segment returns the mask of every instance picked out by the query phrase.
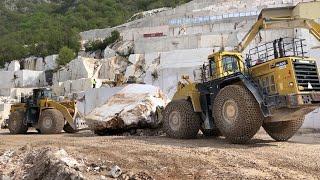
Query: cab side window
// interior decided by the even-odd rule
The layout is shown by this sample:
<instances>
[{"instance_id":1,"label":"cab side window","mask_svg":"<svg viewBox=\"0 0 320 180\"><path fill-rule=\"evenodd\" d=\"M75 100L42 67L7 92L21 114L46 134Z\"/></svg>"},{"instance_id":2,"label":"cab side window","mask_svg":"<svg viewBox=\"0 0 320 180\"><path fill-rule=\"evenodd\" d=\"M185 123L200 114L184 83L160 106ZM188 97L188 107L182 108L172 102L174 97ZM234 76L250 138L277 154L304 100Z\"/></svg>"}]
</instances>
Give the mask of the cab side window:
<instances>
[{"instance_id":1,"label":"cab side window","mask_svg":"<svg viewBox=\"0 0 320 180\"><path fill-rule=\"evenodd\" d=\"M216 63L214 59L211 59L209 60L210 64L209 65L210 69L209 70L210 76L215 76L216 74Z\"/></svg>"}]
</instances>

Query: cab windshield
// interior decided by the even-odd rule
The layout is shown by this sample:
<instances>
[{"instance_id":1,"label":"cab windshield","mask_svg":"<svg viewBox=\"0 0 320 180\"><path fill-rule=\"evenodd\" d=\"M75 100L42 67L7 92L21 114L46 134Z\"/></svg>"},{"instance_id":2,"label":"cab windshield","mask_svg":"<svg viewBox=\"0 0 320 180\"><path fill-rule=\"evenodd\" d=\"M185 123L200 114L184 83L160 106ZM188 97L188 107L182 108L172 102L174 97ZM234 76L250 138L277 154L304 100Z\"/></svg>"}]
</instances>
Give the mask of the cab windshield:
<instances>
[{"instance_id":1,"label":"cab windshield","mask_svg":"<svg viewBox=\"0 0 320 180\"><path fill-rule=\"evenodd\" d=\"M223 68L224 73L231 74L236 73L234 72L239 72L239 68L238 59L236 56L225 55L227 56L223 56L222 60Z\"/></svg>"}]
</instances>

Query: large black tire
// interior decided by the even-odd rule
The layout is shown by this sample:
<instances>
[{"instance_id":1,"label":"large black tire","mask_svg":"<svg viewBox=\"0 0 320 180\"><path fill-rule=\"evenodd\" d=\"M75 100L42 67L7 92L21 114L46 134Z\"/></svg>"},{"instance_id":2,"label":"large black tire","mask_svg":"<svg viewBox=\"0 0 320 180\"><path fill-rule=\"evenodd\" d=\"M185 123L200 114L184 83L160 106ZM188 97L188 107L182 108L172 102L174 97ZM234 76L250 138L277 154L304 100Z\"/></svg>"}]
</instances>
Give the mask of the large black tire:
<instances>
[{"instance_id":1,"label":"large black tire","mask_svg":"<svg viewBox=\"0 0 320 180\"><path fill-rule=\"evenodd\" d=\"M266 123L263 124L263 127L265 130L274 140L279 141L287 141L294 136L297 131L299 130L302 125L304 121L304 117L302 117L289 121L274 122Z\"/></svg>"},{"instance_id":2,"label":"large black tire","mask_svg":"<svg viewBox=\"0 0 320 180\"><path fill-rule=\"evenodd\" d=\"M9 117L8 128L11 134L26 134L28 130L28 126L25 124L24 123L24 119L25 115L24 112L20 111L14 111Z\"/></svg>"},{"instance_id":3,"label":"large black tire","mask_svg":"<svg viewBox=\"0 0 320 180\"><path fill-rule=\"evenodd\" d=\"M220 91L214 101L213 114L217 127L226 138L229 142L237 144L243 144L248 142L258 131L261 128L264 118L258 103L254 97L248 89L243 86L239 85L230 85L220 90Z\"/></svg>"},{"instance_id":4,"label":"large black tire","mask_svg":"<svg viewBox=\"0 0 320 180\"><path fill-rule=\"evenodd\" d=\"M78 131L73 129L69 123L66 123L64 126L63 130L67 133L73 134L78 132Z\"/></svg>"},{"instance_id":5,"label":"large black tire","mask_svg":"<svg viewBox=\"0 0 320 180\"><path fill-rule=\"evenodd\" d=\"M42 112L39 121L39 128L41 133L44 134L57 134L61 133L63 129L65 124L64 122L64 118L61 112L55 109L47 109Z\"/></svg>"},{"instance_id":6,"label":"large black tire","mask_svg":"<svg viewBox=\"0 0 320 180\"><path fill-rule=\"evenodd\" d=\"M188 139L195 138L197 135L201 126L200 116L195 112L194 111L192 104L188 101L184 100L176 100L178 101L173 101L168 104L164 111L164 115L163 119L164 121L164 125L163 123L164 130L169 137L181 139Z\"/></svg>"}]
</instances>

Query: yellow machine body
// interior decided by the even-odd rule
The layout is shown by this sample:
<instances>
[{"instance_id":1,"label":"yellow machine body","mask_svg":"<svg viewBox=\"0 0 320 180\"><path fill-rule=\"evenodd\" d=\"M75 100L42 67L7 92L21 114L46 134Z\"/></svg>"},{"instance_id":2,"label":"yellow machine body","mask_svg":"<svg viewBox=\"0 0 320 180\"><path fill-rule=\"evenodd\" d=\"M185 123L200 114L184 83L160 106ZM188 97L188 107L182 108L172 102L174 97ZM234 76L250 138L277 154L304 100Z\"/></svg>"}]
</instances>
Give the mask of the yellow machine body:
<instances>
[{"instance_id":1,"label":"yellow machine body","mask_svg":"<svg viewBox=\"0 0 320 180\"><path fill-rule=\"evenodd\" d=\"M72 128L76 129L75 123L75 119L78 112L77 111L76 102L74 101L69 101L59 102L46 98L44 99L39 99L37 103L37 105L39 108L39 117L44 110L51 109L55 109L59 111L60 111L63 116L65 121L69 123L69 124ZM26 103L18 103L11 106L10 114L16 111L19 111L26 112L28 107Z\"/></svg>"}]
</instances>

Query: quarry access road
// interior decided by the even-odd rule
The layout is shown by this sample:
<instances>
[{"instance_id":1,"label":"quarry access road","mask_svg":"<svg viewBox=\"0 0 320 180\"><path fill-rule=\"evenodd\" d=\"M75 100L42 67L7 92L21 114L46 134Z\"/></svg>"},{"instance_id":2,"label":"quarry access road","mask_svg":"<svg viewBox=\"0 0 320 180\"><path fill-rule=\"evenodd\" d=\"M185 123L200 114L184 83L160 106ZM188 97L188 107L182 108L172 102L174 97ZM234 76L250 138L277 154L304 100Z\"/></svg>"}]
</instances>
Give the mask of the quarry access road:
<instances>
[{"instance_id":1,"label":"quarry access road","mask_svg":"<svg viewBox=\"0 0 320 180\"><path fill-rule=\"evenodd\" d=\"M250 144L244 145L235 145L229 144L222 138L206 138L199 135L198 139L190 140L178 140L165 137L118 136L101 137L95 135L88 131L75 134L45 135L40 135L32 133L27 135L9 135L7 130L0 130L0 155L10 148L14 150L26 146L33 148L52 147L57 147L65 149L70 155L80 161L99 164L103 161L106 166L110 166L115 164L121 167L123 171L138 172L142 171L147 173L155 179L213 179L217 178L228 179L241 179L245 178L256 179L316 179L320 177L320 134L298 134L289 142L275 142L262 131L257 134ZM98 173L83 172L89 177L96 178L102 175Z\"/></svg>"}]
</instances>

